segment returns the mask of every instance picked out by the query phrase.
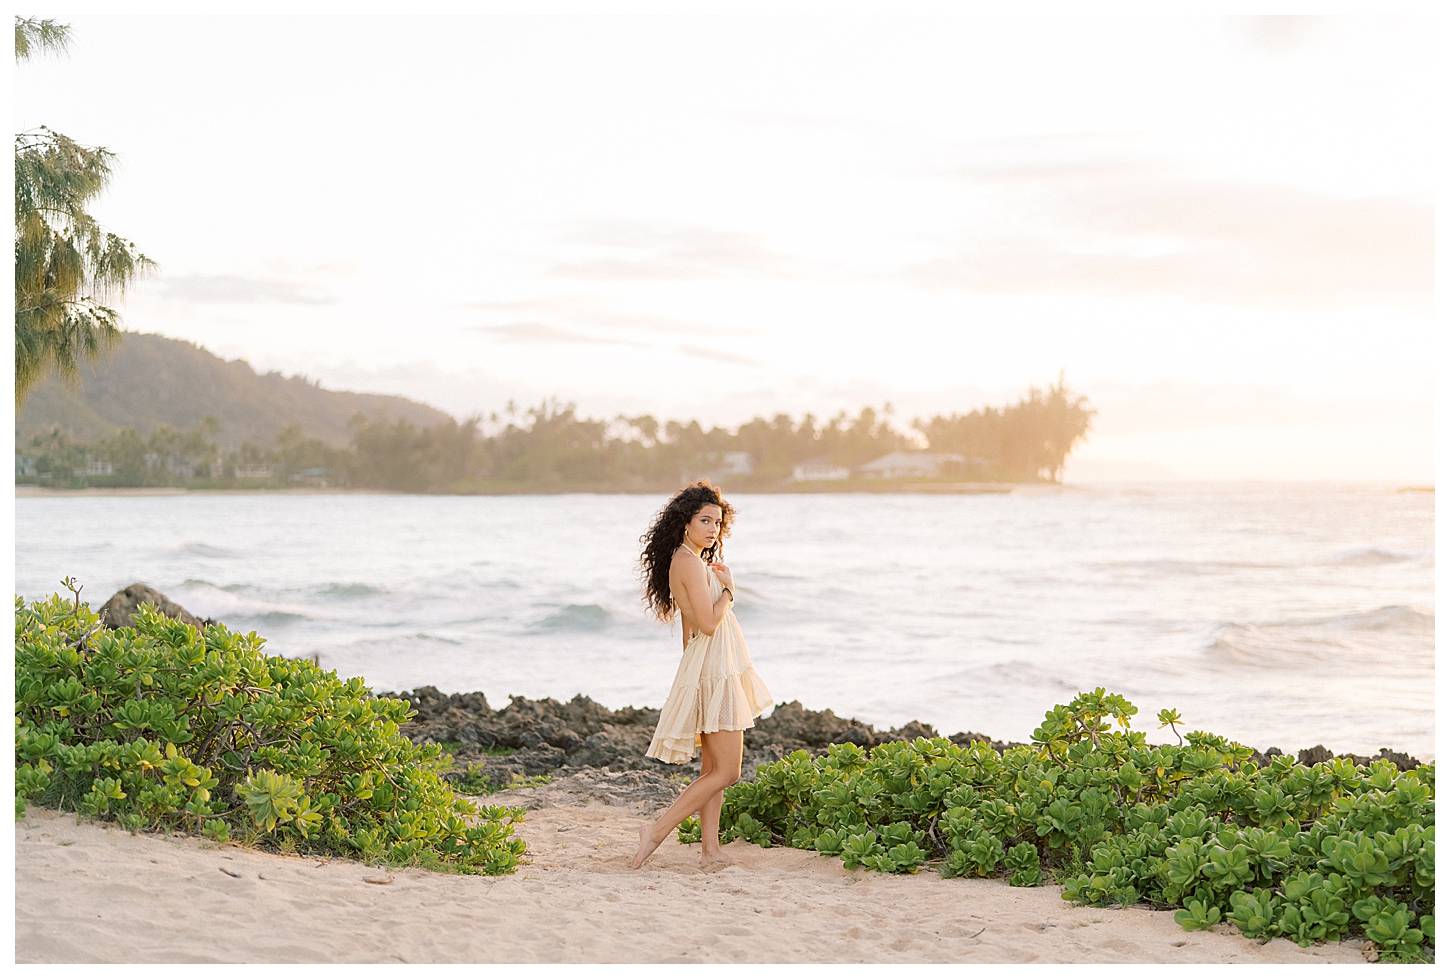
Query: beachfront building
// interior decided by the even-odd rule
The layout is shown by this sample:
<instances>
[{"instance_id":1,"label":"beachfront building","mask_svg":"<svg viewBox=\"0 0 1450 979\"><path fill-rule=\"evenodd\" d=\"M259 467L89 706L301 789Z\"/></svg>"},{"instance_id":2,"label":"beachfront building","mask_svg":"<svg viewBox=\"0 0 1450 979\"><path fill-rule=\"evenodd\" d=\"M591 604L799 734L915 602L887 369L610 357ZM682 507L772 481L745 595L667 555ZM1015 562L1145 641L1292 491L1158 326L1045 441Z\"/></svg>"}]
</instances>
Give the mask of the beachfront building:
<instances>
[{"instance_id":1,"label":"beachfront building","mask_svg":"<svg viewBox=\"0 0 1450 979\"><path fill-rule=\"evenodd\" d=\"M753 458L750 453L741 451L724 452L721 457L722 463L720 473L726 475L749 475L753 473Z\"/></svg>"},{"instance_id":2,"label":"beachfront building","mask_svg":"<svg viewBox=\"0 0 1450 979\"><path fill-rule=\"evenodd\" d=\"M93 454L87 454L84 467L74 468L74 476L81 478L102 475L106 476L114 475L114 465L109 460Z\"/></svg>"},{"instance_id":3,"label":"beachfront building","mask_svg":"<svg viewBox=\"0 0 1450 979\"><path fill-rule=\"evenodd\" d=\"M861 475L871 478L894 479L932 477L955 468L960 469L966 461L962 455L950 453L903 452L897 451L859 466L857 470Z\"/></svg>"},{"instance_id":4,"label":"beachfront building","mask_svg":"<svg viewBox=\"0 0 1450 979\"><path fill-rule=\"evenodd\" d=\"M825 457L807 460L794 466L791 479L795 482L843 480L849 478L851 472L848 468L835 464Z\"/></svg>"},{"instance_id":5,"label":"beachfront building","mask_svg":"<svg viewBox=\"0 0 1450 979\"><path fill-rule=\"evenodd\" d=\"M328 487L327 475L328 471L325 467L312 467L297 471L290 476L290 481L311 487L322 488Z\"/></svg>"},{"instance_id":6,"label":"beachfront building","mask_svg":"<svg viewBox=\"0 0 1450 979\"><path fill-rule=\"evenodd\" d=\"M754 461L751 453L740 451L713 453L706 457L708 463L715 463L714 468L699 474L696 478L706 479L712 482L718 482L736 476L748 476L754 473ZM689 479L689 475L685 474L684 478Z\"/></svg>"}]
</instances>

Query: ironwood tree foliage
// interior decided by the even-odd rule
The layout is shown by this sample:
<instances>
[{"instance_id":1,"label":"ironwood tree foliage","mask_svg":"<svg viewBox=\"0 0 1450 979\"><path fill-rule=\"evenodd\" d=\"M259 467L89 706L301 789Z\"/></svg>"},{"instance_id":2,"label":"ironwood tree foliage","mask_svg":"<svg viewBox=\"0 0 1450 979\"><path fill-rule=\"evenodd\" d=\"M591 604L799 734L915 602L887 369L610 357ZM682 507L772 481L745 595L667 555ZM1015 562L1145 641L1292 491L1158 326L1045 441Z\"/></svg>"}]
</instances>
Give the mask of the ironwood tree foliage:
<instances>
[{"instance_id":1,"label":"ironwood tree foliage","mask_svg":"<svg viewBox=\"0 0 1450 979\"><path fill-rule=\"evenodd\" d=\"M1096 411L1089 406L1087 399L1068 390L1061 373L1057 382L1046 389L1030 388L1027 397L1012 405L1001 408L985 407L963 415L938 416L914 423L927 439L934 451L959 453L969 458L997 459L1002 469L1015 474L1040 476L1058 481L1067 456L1086 435Z\"/></svg>"},{"instance_id":2,"label":"ironwood tree foliage","mask_svg":"<svg viewBox=\"0 0 1450 979\"><path fill-rule=\"evenodd\" d=\"M44 126L15 136L15 360L17 408L37 381L51 373L74 379L81 358L96 355L120 342L119 315L109 304L138 276L154 266L130 241L102 228L85 207L107 188L115 156L105 148L84 146ZM23 62L44 50L63 52L69 44L69 27L51 21L17 17L15 24L16 59Z\"/></svg>"},{"instance_id":3,"label":"ironwood tree foliage","mask_svg":"<svg viewBox=\"0 0 1450 979\"><path fill-rule=\"evenodd\" d=\"M573 405L547 402L521 411L511 404L503 427L485 436L479 417L419 426L408 420L355 414L348 426L352 445L347 449L305 436L302 426L289 423L269 446L243 442L239 448L223 449L214 438L223 427L214 420L193 432L162 426L145 439L130 427L92 444L71 442L60 428L32 437L20 450L30 462L34 480L47 484L136 486L207 483L218 486L254 485L256 478L282 485L313 477L338 485L410 492L453 492L609 488L651 491L723 469L731 452L747 453L753 468L749 474L728 470L720 476L736 488L768 488L788 481L796 464L823 459L839 467L854 467L891 452L920 446L965 457L937 479L1030 482L1059 479L1066 457L1088 430L1094 410L1060 380L1045 391L1034 388L1014 404L912 422L916 437L891 426L889 405L878 411L866 406L854 418L843 412L823 423L808 414L798 421L785 414L755 418L734 430L644 416L604 420L579 418Z\"/></svg>"}]
</instances>

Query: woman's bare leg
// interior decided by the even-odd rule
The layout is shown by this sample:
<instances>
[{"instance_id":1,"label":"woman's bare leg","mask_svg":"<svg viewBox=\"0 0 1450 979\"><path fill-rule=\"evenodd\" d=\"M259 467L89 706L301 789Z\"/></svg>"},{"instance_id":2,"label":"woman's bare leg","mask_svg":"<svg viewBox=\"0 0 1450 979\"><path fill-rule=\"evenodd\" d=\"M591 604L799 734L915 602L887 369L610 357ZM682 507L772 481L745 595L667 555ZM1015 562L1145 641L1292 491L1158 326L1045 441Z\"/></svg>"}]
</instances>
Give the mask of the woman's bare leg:
<instances>
[{"instance_id":1,"label":"woman's bare leg","mask_svg":"<svg viewBox=\"0 0 1450 979\"><path fill-rule=\"evenodd\" d=\"M710 797L700 808L701 840L701 862L705 864L717 863L732 864L739 862L725 853L719 841L719 828L721 808L723 803L723 790ZM702 739L702 777L715 767L713 757Z\"/></svg>"},{"instance_id":2,"label":"woman's bare leg","mask_svg":"<svg viewBox=\"0 0 1450 979\"><path fill-rule=\"evenodd\" d=\"M743 752L743 731L720 731L701 734L702 748L708 743L712 766L709 772L692 782L666 812L653 822L644 824L639 831L639 848L632 862L632 867L637 870L648 857L684 819L705 807L705 803L739 779ZM716 814L716 828L718 834L718 808Z\"/></svg>"},{"instance_id":3,"label":"woman's bare leg","mask_svg":"<svg viewBox=\"0 0 1450 979\"><path fill-rule=\"evenodd\" d=\"M707 851L713 846L718 846L718 821L712 827L708 820L708 802L700 809L700 814L702 851ZM714 766L709 744L702 738L700 779L704 777L714 770Z\"/></svg>"}]
</instances>

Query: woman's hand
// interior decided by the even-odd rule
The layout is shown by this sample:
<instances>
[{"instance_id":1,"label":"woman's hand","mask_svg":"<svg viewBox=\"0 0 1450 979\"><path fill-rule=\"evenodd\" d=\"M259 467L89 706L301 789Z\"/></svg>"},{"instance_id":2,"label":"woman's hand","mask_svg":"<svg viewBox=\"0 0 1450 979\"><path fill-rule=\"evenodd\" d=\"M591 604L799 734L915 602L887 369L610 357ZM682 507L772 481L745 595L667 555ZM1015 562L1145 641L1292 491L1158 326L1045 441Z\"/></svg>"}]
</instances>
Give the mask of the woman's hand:
<instances>
[{"instance_id":1,"label":"woman's hand","mask_svg":"<svg viewBox=\"0 0 1450 979\"><path fill-rule=\"evenodd\" d=\"M729 588L733 596L734 588L733 575L728 567L722 563L718 562L712 562L710 567L725 588Z\"/></svg>"}]
</instances>

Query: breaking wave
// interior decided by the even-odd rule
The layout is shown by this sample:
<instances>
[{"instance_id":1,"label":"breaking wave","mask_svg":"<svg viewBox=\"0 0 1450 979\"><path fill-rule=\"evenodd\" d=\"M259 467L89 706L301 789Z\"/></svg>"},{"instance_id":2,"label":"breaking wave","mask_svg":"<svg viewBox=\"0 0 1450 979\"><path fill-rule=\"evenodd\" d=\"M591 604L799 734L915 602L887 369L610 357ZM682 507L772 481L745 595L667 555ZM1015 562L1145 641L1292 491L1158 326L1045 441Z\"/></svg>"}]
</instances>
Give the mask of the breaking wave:
<instances>
[{"instance_id":1,"label":"breaking wave","mask_svg":"<svg viewBox=\"0 0 1450 979\"><path fill-rule=\"evenodd\" d=\"M1368 548L1353 548L1338 552L1331 557L1330 563L1342 565L1373 565L1397 563L1419 560L1429 556L1426 552L1414 551L1403 551L1370 547Z\"/></svg>"},{"instance_id":2,"label":"breaking wave","mask_svg":"<svg viewBox=\"0 0 1450 979\"><path fill-rule=\"evenodd\" d=\"M611 614L600 605L594 604L577 605L571 604L539 621L534 628L544 631L579 632L598 632L607 628L611 620Z\"/></svg>"},{"instance_id":3,"label":"breaking wave","mask_svg":"<svg viewBox=\"0 0 1450 979\"><path fill-rule=\"evenodd\" d=\"M1229 663L1270 668L1293 668L1311 662L1335 662L1350 654L1373 657L1385 656L1395 658L1421 650L1434 635L1435 615L1406 606L1392 605L1365 611L1329 616L1254 623L1223 622L1210 629L1204 652Z\"/></svg>"},{"instance_id":4,"label":"breaking wave","mask_svg":"<svg viewBox=\"0 0 1450 979\"><path fill-rule=\"evenodd\" d=\"M235 556L235 551L197 541L188 541L175 546L175 551L189 554L200 557L223 558Z\"/></svg>"},{"instance_id":5,"label":"breaking wave","mask_svg":"<svg viewBox=\"0 0 1450 979\"><path fill-rule=\"evenodd\" d=\"M318 590L320 594L326 597L343 599L369 597L388 593L387 589L359 583L330 583Z\"/></svg>"}]
</instances>

